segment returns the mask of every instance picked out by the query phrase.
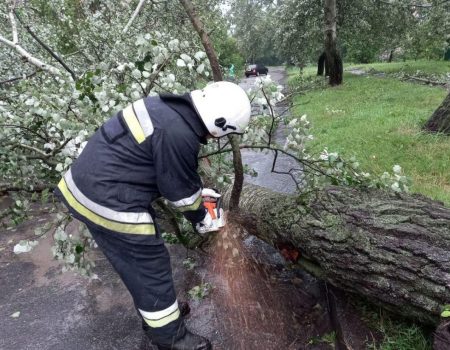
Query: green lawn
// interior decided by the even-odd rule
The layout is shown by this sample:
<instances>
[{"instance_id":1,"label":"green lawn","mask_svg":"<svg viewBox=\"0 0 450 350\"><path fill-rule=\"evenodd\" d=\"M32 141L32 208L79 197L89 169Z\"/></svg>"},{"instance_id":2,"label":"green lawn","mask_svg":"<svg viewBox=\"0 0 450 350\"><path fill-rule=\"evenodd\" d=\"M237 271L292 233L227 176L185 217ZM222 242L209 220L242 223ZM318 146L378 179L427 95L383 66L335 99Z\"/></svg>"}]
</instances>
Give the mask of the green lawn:
<instances>
[{"instance_id":1,"label":"green lawn","mask_svg":"<svg viewBox=\"0 0 450 350\"><path fill-rule=\"evenodd\" d=\"M401 81L391 78L384 78L357 76L346 73L343 86L310 91L303 95L296 97L295 104L302 103L296 109L296 114L307 114L313 126L312 132L315 137L313 148L316 152L328 146L329 151L337 151L349 157L355 155L365 170L374 173L380 174L387 170L391 171L393 165L400 164L413 181L413 190L442 201L450 206L450 137L425 134L420 130L423 124L446 96L446 90ZM298 74L298 69L289 69L290 81Z\"/></svg>"}]
</instances>

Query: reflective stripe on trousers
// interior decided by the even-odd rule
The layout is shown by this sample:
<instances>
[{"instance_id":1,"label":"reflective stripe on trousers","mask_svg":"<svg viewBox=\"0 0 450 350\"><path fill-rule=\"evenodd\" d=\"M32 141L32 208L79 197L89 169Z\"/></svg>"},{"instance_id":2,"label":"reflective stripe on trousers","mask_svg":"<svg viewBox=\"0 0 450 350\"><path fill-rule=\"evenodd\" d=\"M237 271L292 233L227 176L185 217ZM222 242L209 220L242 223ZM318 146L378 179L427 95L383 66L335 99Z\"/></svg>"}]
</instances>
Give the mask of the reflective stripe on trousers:
<instances>
[{"instance_id":1,"label":"reflective stripe on trousers","mask_svg":"<svg viewBox=\"0 0 450 350\"><path fill-rule=\"evenodd\" d=\"M147 212L118 212L94 202L84 195L78 188L73 180L70 168L57 186L72 209L95 224L116 232L145 235L155 235L155 229L151 215Z\"/></svg>"},{"instance_id":2,"label":"reflective stripe on trousers","mask_svg":"<svg viewBox=\"0 0 450 350\"><path fill-rule=\"evenodd\" d=\"M177 300L175 303L165 309L158 311L150 312L139 309L140 314L141 314L145 321L150 327L157 328L164 326L173 321L179 318L180 314L180 310L179 310Z\"/></svg>"}]
</instances>

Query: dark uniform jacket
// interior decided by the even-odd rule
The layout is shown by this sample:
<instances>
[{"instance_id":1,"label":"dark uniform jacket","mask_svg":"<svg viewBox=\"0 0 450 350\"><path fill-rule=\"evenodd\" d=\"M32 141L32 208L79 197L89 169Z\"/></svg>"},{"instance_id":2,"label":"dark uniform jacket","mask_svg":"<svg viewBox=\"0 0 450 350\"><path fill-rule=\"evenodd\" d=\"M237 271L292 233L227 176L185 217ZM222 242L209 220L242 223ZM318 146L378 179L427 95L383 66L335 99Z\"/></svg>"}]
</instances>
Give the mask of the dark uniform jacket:
<instances>
[{"instance_id":1,"label":"dark uniform jacket","mask_svg":"<svg viewBox=\"0 0 450 350\"><path fill-rule=\"evenodd\" d=\"M194 108L188 93L182 96L172 95L164 95L144 98L135 102L114 116L101 126L91 138L78 158L60 181L56 193L68 207L72 215L84 222L106 232L110 231L134 235L155 235L154 213L150 203L162 196L194 223L201 221L206 214L201 199L202 183L197 171L200 143L206 143L207 130ZM155 243L160 240L156 234Z\"/></svg>"}]
</instances>

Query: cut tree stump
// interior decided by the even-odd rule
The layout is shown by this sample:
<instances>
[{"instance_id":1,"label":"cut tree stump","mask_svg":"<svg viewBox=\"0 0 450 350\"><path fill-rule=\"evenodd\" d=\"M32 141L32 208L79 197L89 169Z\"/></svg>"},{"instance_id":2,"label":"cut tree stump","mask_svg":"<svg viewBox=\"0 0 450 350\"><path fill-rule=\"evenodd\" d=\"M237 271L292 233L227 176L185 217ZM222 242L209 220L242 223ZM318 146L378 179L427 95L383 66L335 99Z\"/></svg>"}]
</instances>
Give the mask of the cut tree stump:
<instances>
[{"instance_id":1,"label":"cut tree stump","mask_svg":"<svg viewBox=\"0 0 450 350\"><path fill-rule=\"evenodd\" d=\"M419 195L400 194L378 190L363 190L341 187L330 187L315 194L309 199L277 193L254 185L246 184L242 192L239 215L233 215L250 233L279 248L289 246L301 252L298 263L310 272L343 290L365 296L371 301L396 313L423 323L437 325L442 306L450 302L450 210L440 203ZM226 202L229 190L224 196Z\"/></svg>"}]
</instances>

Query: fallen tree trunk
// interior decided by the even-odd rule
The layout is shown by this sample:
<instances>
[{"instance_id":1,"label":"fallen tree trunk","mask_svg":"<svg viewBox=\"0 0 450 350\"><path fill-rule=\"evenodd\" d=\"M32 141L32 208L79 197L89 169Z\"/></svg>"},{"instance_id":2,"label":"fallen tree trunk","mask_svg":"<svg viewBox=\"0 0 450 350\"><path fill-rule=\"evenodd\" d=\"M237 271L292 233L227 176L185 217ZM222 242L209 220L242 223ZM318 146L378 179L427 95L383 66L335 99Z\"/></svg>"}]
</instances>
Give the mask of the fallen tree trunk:
<instances>
[{"instance_id":1,"label":"fallen tree trunk","mask_svg":"<svg viewBox=\"0 0 450 350\"><path fill-rule=\"evenodd\" d=\"M450 209L437 202L418 195L395 194L377 190L365 191L341 187L330 187L315 194L308 199L276 193L264 188L247 184L242 193L240 204L241 211L238 220L253 234L276 247L292 246L301 253L299 263L315 275L344 290L365 296L375 303L402 315L423 323L437 324L442 306L450 302Z\"/></svg>"},{"instance_id":2,"label":"fallen tree trunk","mask_svg":"<svg viewBox=\"0 0 450 350\"><path fill-rule=\"evenodd\" d=\"M406 75L405 74L405 79L408 80L412 80L420 82L426 84L434 86L443 86L443 87L447 85L447 83L442 81L435 81L427 79L417 77Z\"/></svg>"}]
</instances>

